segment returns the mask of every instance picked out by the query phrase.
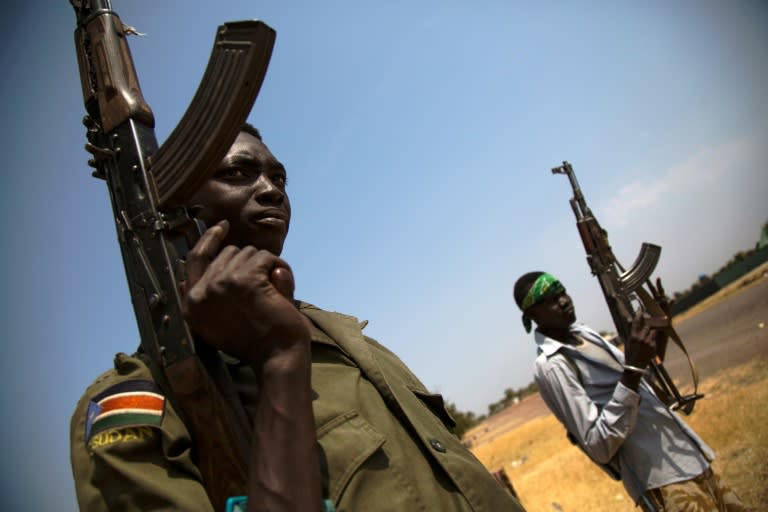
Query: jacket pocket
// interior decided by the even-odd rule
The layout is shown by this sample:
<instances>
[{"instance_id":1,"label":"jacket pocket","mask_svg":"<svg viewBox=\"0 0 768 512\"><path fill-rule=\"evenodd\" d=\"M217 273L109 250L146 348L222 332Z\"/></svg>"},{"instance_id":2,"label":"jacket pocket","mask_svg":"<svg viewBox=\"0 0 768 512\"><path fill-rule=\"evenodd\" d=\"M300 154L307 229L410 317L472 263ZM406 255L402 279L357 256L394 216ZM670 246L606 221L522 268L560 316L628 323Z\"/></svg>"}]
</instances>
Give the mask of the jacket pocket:
<instances>
[{"instance_id":1,"label":"jacket pocket","mask_svg":"<svg viewBox=\"0 0 768 512\"><path fill-rule=\"evenodd\" d=\"M446 408L442 395L430 393L420 389L414 388L410 388L414 394L434 415L438 417L449 430L452 430L456 425L456 423Z\"/></svg>"},{"instance_id":2,"label":"jacket pocket","mask_svg":"<svg viewBox=\"0 0 768 512\"><path fill-rule=\"evenodd\" d=\"M329 496L333 503L338 503L343 492L349 482L361 465L377 451L384 443L386 438L355 411L350 411L334 418L318 428L317 436L321 449L320 457L324 476L327 475Z\"/></svg>"}]
</instances>

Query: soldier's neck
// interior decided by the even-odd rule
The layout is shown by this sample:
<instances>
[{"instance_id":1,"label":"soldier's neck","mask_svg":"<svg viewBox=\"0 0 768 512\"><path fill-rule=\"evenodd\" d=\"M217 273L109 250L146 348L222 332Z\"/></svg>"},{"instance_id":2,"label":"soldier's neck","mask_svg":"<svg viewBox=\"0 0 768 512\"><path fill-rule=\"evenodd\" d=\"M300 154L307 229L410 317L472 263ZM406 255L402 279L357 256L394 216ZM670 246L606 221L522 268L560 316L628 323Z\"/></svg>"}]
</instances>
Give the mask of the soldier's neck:
<instances>
[{"instance_id":1,"label":"soldier's neck","mask_svg":"<svg viewBox=\"0 0 768 512\"><path fill-rule=\"evenodd\" d=\"M571 335L569 328L547 328L539 327L539 330L544 334L550 338L554 339L562 343L573 345L576 345L580 343L580 341Z\"/></svg>"}]
</instances>

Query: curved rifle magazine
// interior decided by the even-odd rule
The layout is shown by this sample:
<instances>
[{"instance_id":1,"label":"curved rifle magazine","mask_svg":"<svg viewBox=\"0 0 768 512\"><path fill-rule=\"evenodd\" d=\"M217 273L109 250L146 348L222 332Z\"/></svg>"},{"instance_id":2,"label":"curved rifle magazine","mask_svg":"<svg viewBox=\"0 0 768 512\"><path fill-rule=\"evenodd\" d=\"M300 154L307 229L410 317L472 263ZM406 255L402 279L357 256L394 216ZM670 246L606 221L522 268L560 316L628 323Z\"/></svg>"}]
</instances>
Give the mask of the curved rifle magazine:
<instances>
[{"instance_id":1,"label":"curved rifle magazine","mask_svg":"<svg viewBox=\"0 0 768 512\"><path fill-rule=\"evenodd\" d=\"M661 247L657 245L643 242L638 256L630 268L622 273L619 277L624 293L632 293L643 285L651 276L659 260L661 251Z\"/></svg>"},{"instance_id":2,"label":"curved rifle magazine","mask_svg":"<svg viewBox=\"0 0 768 512\"><path fill-rule=\"evenodd\" d=\"M224 23L218 28L211 55L202 80L187 110L179 123L168 138L149 159L149 171L153 176L160 208L182 205L212 174L230 147L248 116L259 91L267 70L275 40L275 30L257 19Z\"/></svg>"}]
</instances>

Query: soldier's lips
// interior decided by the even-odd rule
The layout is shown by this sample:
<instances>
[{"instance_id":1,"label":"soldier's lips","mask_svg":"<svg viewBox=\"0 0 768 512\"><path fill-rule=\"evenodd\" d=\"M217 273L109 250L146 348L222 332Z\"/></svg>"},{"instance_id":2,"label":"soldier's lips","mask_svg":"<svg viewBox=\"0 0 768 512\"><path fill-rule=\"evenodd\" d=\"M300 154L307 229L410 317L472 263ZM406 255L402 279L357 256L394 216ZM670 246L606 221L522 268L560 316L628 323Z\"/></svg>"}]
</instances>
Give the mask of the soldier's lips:
<instances>
[{"instance_id":1,"label":"soldier's lips","mask_svg":"<svg viewBox=\"0 0 768 512\"><path fill-rule=\"evenodd\" d=\"M259 217L254 219L253 222L258 225L279 228L285 228L287 225L287 221L283 218L279 217L267 216L265 217Z\"/></svg>"},{"instance_id":2,"label":"soldier's lips","mask_svg":"<svg viewBox=\"0 0 768 512\"><path fill-rule=\"evenodd\" d=\"M286 228L288 221L288 216L284 211L277 209L271 209L258 212L260 213L251 216L251 222L258 225L263 226L281 228Z\"/></svg>"}]
</instances>

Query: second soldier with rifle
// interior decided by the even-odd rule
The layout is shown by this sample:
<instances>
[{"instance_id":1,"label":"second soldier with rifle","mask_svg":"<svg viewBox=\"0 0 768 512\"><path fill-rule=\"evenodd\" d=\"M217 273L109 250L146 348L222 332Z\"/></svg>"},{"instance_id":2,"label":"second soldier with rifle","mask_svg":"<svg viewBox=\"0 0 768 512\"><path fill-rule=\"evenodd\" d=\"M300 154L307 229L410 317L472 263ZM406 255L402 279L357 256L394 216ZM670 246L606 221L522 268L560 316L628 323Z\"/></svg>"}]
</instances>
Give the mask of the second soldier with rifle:
<instances>
[{"instance_id":1,"label":"second soldier with rifle","mask_svg":"<svg viewBox=\"0 0 768 512\"><path fill-rule=\"evenodd\" d=\"M569 439L580 448L597 464L615 479L620 480L635 503L647 512L742 512L746 510L737 496L712 468L714 453L694 431L658 397L649 380L651 375L647 368L658 352L657 345L664 335L662 331L651 328L648 315L638 309L632 320L628 337L623 339L625 350L621 351L588 326L576 320L575 306L564 285L550 273L538 271L524 274L515 283L514 298L522 313L526 332L536 323L534 334L537 352L534 368L534 380L545 403L565 428Z\"/></svg>"},{"instance_id":2,"label":"second soldier with rifle","mask_svg":"<svg viewBox=\"0 0 768 512\"><path fill-rule=\"evenodd\" d=\"M741 512L745 509L736 495L712 468L714 453L676 413L690 414L696 401L703 396L697 390L697 375L690 357L689 362L694 382L694 393L682 395L663 365L668 340L672 339L687 357L687 351L672 325L669 303L659 278L654 285L650 278L662 248L644 243L640 255L630 269L625 270L613 254L606 231L599 224L587 205L570 164L563 162L563 166L552 169L553 174L567 174L574 192L571 204L592 274L597 277L624 350L620 350L592 329L576 320L575 307L563 284L551 274L539 271L527 273L519 277L514 287L514 298L523 315L523 325L528 333L536 323L534 336L538 351L534 366L534 380L544 402L566 429L567 437L613 478L621 481L634 502L648 512Z\"/></svg>"}]
</instances>

